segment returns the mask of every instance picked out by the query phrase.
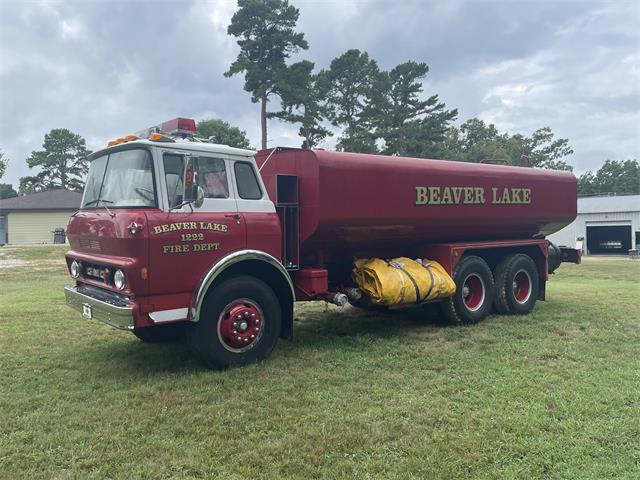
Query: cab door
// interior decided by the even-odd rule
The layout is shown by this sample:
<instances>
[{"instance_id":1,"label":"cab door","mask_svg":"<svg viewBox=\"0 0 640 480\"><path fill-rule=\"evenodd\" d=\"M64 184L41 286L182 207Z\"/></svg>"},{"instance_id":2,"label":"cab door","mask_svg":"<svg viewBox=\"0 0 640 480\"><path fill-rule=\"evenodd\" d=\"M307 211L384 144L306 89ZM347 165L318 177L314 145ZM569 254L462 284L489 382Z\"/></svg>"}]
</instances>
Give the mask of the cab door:
<instances>
[{"instance_id":1,"label":"cab door","mask_svg":"<svg viewBox=\"0 0 640 480\"><path fill-rule=\"evenodd\" d=\"M266 252L282 262L282 234L281 223L273 203L269 198L253 159L241 158L234 161L231 173L234 179L235 195L239 211L246 226L247 236L247 248Z\"/></svg>"},{"instance_id":2,"label":"cab door","mask_svg":"<svg viewBox=\"0 0 640 480\"><path fill-rule=\"evenodd\" d=\"M192 293L211 266L227 254L246 247L246 225L239 213L229 170L229 160L220 155L193 154L163 151L158 166L159 187L165 200L163 210L147 214L148 218L150 250L148 273L154 311L188 308ZM181 205L185 184L192 181L204 190L204 200L201 206ZM188 159L195 159L196 171L184 171Z\"/></svg>"}]
</instances>

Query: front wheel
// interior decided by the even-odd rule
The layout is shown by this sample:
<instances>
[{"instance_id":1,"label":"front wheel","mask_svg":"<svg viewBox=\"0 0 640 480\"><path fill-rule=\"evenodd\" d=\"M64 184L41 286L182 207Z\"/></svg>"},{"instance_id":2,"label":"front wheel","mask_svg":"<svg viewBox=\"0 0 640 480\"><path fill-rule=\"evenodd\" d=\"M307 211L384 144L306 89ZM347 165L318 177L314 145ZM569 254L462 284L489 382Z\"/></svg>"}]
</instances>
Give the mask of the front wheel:
<instances>
[{"instance_id":1,"label":"front wheel","mask_svg":"<svg viewBox=\"0 0 640 480\"><path fill-rule=\"evenodd\" d=\"M281 309L278 299L272 289L259 279L247 276L234 277L215 287L206 297L202 307L199 321L191 326L188 333L188 342L194 352L208 367L217 369L226 368L233 365L244 365L255 362L268 356L276 345L281 325Z\"/></svg>"},{"instance_id":2,"label":"front wheel","mask_svg":"<svg viewBox=\"0 0 640 480\"><path fill-rule=\"evenodd\" d=\"M440 302L440 310L444 318L451 324L470 324L477 323L486 317L490 312L494 294L494 282L491 270L487 264L482 258L470 255L462 258L456 267L453 276L456 286L456 291L454 295Z\"/></svg>"}]
</instances>

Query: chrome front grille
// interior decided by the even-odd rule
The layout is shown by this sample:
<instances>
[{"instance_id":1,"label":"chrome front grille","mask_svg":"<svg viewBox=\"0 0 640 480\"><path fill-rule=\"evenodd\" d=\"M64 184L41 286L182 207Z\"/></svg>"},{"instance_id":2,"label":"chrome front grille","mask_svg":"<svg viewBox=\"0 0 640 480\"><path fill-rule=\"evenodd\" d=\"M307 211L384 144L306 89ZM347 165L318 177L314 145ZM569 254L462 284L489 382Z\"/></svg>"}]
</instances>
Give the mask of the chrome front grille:
<instances>
[{"instance_id":1,"label":"chrome front grille","mask_svg":"<svg viewBox=\"0 0 640 480\"><path fill-rule=\"evenodd\" d=\"M85 262L81 262L82 268L81 274L86 278L103 282L106 284L111 284L111 271L107 266Z\"/></svg>"}]
</instances>

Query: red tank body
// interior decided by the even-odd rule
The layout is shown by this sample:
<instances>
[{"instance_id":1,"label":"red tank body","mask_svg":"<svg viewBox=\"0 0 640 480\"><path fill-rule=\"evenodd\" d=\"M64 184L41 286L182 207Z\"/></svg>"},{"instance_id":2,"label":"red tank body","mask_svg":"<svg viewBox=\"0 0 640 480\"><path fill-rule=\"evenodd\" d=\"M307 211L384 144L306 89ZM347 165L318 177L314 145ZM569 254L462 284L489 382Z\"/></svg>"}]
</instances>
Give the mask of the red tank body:
<instances>
[{"instance_id":1,"label":"red tank body","mask_svg":"<svg viewBox=\"0 0 640 480\"><path fill-rule=\"evenodd\" d=\"M276 179L278 175L293 175L299 177L300 233L300 246L302 253L320 249L326 254L362 251L378 246L417 246L432 243L510 239L527 239L548 235L569 224L576 216L576 178L572 173L520 167L325 151L321 150L280 149L260 151L255 157L270 196L277 204Z\"/></svg>"}]
</instances>

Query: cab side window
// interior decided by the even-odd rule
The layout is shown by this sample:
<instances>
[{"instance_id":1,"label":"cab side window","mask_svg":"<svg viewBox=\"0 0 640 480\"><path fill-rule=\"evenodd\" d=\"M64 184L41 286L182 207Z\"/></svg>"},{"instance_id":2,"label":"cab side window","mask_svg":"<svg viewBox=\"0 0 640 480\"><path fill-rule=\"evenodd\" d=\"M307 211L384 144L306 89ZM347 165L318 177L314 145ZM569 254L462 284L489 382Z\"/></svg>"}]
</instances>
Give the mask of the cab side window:
<instances>
[{"instance_id":1,"label":"cab side window","mask_svg":"<svg viewBox=\"0 0 640 480\"><path fill-rule=\"evenodd\" d=\"M247 162L235 162L234 169L237 186L238 194L241 199L254 200L258 200L262 198L262 192L261 190L253 168L251 164Z\"/></svg>"},{"instance_id":2,"label":"cab side window","mask_svg":"<svg viewBox=\"0 0 640 480\"><path fill-rule=\"evenodd\" d=\"M229 191L227 175L224 160L216 158L200 157L198 164L198 185L204 189L206 198L229 198Z\"/></svg>"}]
</instances>

